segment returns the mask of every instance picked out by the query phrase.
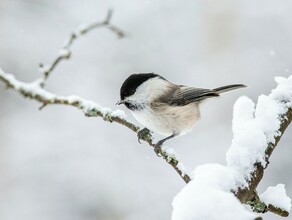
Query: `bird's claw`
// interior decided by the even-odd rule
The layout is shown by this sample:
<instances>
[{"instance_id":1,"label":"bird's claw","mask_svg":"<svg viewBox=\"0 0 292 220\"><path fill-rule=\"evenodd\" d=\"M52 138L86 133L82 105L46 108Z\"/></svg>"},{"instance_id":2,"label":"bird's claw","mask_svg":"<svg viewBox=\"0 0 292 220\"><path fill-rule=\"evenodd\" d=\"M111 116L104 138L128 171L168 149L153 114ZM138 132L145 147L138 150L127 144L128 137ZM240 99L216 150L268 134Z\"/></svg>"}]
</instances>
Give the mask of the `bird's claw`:
<instances>
[{"instance_id":1,"label":"bird's claw","mask_svg":"<svg viewBox=\"0 0 292 220\"><path fill-rule=\"evenodd\" d=\"M148 134L149 136L150 134L150 130L146 128L145 128L141 130L137 133L138 139L138 141L141 145L141 141L139 140L143 139L141 140L146 140Z\"/></svg>"}]
</instances>

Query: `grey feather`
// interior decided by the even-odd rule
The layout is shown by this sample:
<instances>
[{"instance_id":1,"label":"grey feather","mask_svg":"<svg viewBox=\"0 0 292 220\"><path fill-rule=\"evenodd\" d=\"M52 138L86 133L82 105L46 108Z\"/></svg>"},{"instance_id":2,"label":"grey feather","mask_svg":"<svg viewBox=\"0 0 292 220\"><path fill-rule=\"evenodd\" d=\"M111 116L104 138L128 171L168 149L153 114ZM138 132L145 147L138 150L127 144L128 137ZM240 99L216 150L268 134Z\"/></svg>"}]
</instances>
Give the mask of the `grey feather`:
<instances>
[{"instance_id":1,"label":"grey feather","mask_svg":"<svg viewBox=\"0 0 292 220\"><path fill-rule=\"evenodd\" d=\"M178 86L180 87L176 89L173 94L168 101L168 104L178 106L182 106L195 102L199 102L207 98L216 97L220 95L216 92L212 90L208 89L204 89L191 87L183 86Z\"/></svg>"},{"instance_id":2,"label":"grey feather","mask_svg":"<svg viewBox=\"0 0 292 220\"><path fill-rule=\"evenodd\" d=\"M220 93L227 92L232 90L241 88L246 87L245 85L241 84L232 84L234 85L229 85L220 87L213 89L214 91Z\"/></svg>"},{"instance_id":3,"label":"grey feather","mask_svg":"<svg viewBox=\"0 0 292 220\"><path fill-rule=\"evenodd\" d=\"M240 88L245 87L244 85L240 84L233 84L235 85L231 85L215 88L217 89L207 89L197 88L185 86L178 86L174 88L172 93L167 93L170 94L166 97L164 97L159 101L175 106L183 106L192 103L196 102L200 102L206 99L221 96L218 94Z\"/></svg>"}]
</instances>

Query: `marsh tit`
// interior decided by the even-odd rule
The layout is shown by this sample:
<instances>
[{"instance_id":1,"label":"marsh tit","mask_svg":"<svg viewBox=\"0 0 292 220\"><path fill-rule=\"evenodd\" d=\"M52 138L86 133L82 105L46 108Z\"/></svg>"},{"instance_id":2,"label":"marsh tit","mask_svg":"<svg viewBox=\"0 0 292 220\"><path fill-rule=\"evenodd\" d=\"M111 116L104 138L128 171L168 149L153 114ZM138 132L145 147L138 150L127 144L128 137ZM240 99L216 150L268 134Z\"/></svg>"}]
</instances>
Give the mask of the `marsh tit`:
<instances>
[{"instance_id":1,"label":"marsh tit","mask_svg":"<svg viewBox=\"0 0 292 220\"><path fill-rule=\"evenodd\" d=\"M224 86L213 89L205 89L173 84L158 74L150 73L142 73L138 74L132 74L125 80L120 89L120 100L116 104L123 104L130 110L137 121L146 127L138 132L138 138L139 142L143 135L149 132L149 130L167 137L157 142L156 147L162 145L165 141L177 136L190 132L194 125L200 117L199 105L205 100L213 97L217 97L222 93L244 87L246 86L242 84L236 84Z\"/></svg>"}]
</instances>

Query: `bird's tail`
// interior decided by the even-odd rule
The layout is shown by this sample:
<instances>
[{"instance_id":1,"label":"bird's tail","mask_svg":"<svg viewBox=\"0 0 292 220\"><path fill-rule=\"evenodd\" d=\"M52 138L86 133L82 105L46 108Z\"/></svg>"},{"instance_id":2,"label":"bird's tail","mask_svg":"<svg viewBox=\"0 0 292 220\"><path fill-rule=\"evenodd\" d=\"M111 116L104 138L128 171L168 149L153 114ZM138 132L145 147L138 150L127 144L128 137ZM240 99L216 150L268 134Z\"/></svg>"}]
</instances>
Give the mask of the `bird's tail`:
<instances>
[{"instance_id":1,"label":"bird's tail","mask_svg":"<svg viewBox=\"0 0 292 220\"><path fill-rule=\"evenodd\" d=\"M246 87L245 85L241 84L232 84L234 85L230 85L219 87L212 90L220 94L221 93L227 92L233 90L241 88Z\"/></svg>"}]
</instances>

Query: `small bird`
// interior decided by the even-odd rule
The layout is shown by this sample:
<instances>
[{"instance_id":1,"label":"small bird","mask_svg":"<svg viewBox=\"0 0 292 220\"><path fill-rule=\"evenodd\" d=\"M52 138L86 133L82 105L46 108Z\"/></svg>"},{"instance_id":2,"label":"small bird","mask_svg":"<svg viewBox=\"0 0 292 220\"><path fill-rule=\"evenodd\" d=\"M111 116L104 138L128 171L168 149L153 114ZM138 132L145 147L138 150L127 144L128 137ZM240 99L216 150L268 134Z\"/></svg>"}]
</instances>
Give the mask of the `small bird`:
<instances>
[{"instance_id":1,"label":"small bird","mask_svg":"<svg viewBox=\"0 0 292 220\"><path fill-rule=\"evenodd\" d=\"M161 146L165 141L180 135L190 132L194 125L200 117L199 105L205 100L210 98L217 97L222 93L244 87L246 86L242 84L236 84L224 86L213 89L205 89L173 84L158 74L150 73L141 73L137 74L132 74L125 80L120 89L120 101L117 102L118 105L123 104L130 110L137 121L146 127L138 132L138 142L145 134L149 133L150 130L166 137L162 140L158 141L155 148Z\"/></svg>"}]
</instances>

